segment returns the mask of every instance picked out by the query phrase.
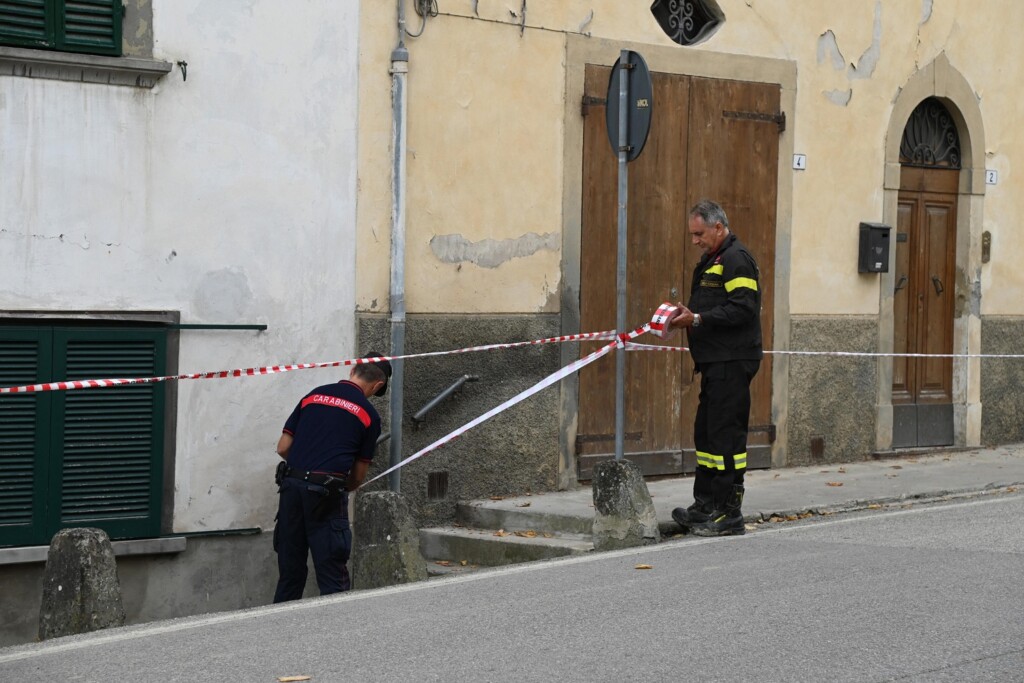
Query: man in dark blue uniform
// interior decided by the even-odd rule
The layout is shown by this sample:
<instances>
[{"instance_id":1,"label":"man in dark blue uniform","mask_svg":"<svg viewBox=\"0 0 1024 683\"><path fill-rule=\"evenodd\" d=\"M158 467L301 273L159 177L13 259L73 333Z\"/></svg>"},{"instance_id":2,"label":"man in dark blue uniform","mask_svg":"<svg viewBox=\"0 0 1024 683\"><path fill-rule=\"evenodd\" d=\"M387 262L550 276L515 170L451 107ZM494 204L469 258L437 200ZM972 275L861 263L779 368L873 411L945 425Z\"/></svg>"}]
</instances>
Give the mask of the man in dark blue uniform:
<instances>
[{"instance_id":1,"label":"man in dark blue uniform","mask_svg":"<svg viewBox=\"0 0 1024 683\"><path fill-rule=\"evenodd\" d=\"M762 342L760 321L761 295L757 263L744 245L730 232L728 218L721 206L711 200L701 200L689 212L688 227L691 240L704 254L694 271L689 302L669 324L674 327L685 328L696 370L702 376L694 429L697 465L694 483L694 504L673 510L672 516L681 527L698 535L713 536L744 533L745 529L741 508L747 459L747 437L750 406L750 385L759 368L762 357Z\"/></svg>"},{"instance_id":2,"label":"man in dark blue uniform","mask_svg":"<svg viewBox=\"0 0 1024 683\"><path fill-rule=\"evenodd\" d=\"M285 460L279 465L277 478L280 489L279 510L274 535L274 548L278 555L279 577L274 603L302 598L307 576L307 553L311 554L320 594L325 595L349 590L350 580L346 564L351 550L351 534L348 517L348 494L362 483L374 454L381 429L379 414L367 399L371 396L384 396L392 366L386 361L354 365L348 380L318 387L303 397L287 420L276 451ZM376 352L366 357L380 357Z\"/></svg>"}]
</instances>

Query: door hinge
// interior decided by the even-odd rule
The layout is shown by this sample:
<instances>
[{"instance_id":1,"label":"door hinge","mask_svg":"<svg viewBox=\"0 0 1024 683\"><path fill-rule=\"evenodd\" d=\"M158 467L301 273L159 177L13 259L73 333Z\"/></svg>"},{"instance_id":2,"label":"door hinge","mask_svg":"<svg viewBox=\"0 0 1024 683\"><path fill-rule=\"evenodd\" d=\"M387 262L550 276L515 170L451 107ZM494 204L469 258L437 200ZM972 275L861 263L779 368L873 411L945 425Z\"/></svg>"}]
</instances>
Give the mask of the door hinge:
<instances>
[{"instance_id":1,"label":"door hinge","mask_svg":"<svg viewBox=\"0 0 1024 683\"><path fill-rule=\"evenodd\" d=\"M730 118L755 121L776 123L780 134L786 130L786 117L785 112L774 114L723 110L722 115L726 118Z\"/></svg>"},{"instance_id":2,"label":"door hinge","mask_svg":"<svg viewBox=\"0 0 1024 683\"><path fill-rule=\"evenodd\" d=\"M587 95L582 96L581 109L581 115L585 117L588 115L590 106L605 106L607 102L605 98L600 98Z\"/></svg>"}]
</instances>

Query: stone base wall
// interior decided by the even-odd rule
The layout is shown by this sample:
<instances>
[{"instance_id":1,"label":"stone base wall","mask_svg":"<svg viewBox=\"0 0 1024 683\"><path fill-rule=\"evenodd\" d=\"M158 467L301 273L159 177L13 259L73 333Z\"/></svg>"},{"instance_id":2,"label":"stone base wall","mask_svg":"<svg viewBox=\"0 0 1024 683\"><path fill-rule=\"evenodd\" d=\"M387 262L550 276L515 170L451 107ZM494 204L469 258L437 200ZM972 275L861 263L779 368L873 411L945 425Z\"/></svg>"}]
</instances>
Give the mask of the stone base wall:
<instances>
[{"instance_id":1,"label":"stone base wall","mask_svg":"<svg viewBox=\"0 0 1024 683\"><path fill-rule=\"evenodd\" d=\"M788 408L787 466L853 461L866 458L874 450L876 427L877 360L869 357L793 356L790 362ZM878 325L876 316L793 316L791 320L791 335L790 348L794 350L874 352L877 347ZM820 457L813 456L811 444L816 437L824 438L824 448Z\"/></svg>"},{"instance_id":2,"label":"stone base wall","mask_svg":"<svg viewBox=\"0 0 1024 683\"><path fill-rule=\"evenodd\" d=\"M128 624L246 608L272 603L278 575L276 556L272 548L272 533L261 534L188 538L185 550L181 554L122 556L116 558L124 609ZM0 565L0 647L36 641L45 563ZM306 597L319 595L311 567L305 593Z\"/></svg>"},{"instance_id":3,"label":"stone base wall","mask_svg":"<svg viewBox=\"0 0 1024 683\"><path fill-rule=\"evenodd\" d=\"M988 445L1024 442L1024 359L983 359L981 363L982 443ZM989 316L982 318L981 349L982 354L1024 354L1024 317L1010 316Z\"/></svg>"},{"instance_id":4,"label":"stone base wall","mask_svg":"<svg viewBox=\"0 0 1024 683\"><path fill-rule=\"evenodd\" d=\"M401 469L401 490L421 527L454 520L455 501L553 490L557 487L559 406L557 386L548 388L437 450ZM403 457L408 456L534 384L559 368L559 346L549 345L434 357L405 361ZM544 338L559 335L559 314L482 315L408 315L405 348L406 353L448 350L478 345ZM385 314L361 314L358 323L358 351L375 350L388 354L390 347L390 325ZM466 383L460 392L440 404L417 426L410 417L465 373L479 377L478 381ZM448 489L443 499L428 499L428 474L447 472ZM390 455L387 441L379 447L370 476L385 469ZM387 432L387 398L374 399L384 419ZM386 479L371 485L375 491L386 487Z\"/></svg>"}]
</instances>

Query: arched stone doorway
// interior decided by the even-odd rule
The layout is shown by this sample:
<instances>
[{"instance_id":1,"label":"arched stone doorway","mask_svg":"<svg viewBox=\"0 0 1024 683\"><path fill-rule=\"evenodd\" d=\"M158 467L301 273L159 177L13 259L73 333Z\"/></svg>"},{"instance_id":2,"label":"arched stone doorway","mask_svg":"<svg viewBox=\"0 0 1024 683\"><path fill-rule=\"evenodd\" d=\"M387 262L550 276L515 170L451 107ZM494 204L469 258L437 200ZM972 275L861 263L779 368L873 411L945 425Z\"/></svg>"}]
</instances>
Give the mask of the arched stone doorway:
<instances>
[{"instance_id":1,"label":"arched stone doorway","mask_svg":"<svg viewBox=\"0 0 1024 683\"><path fill-rule=\"evenodd\" d=\"M940 100L930 96L915 108L905 126L900 147L901 169L895 244L896 280L893 296L893 350L898 354L924 354L928 357L897 356L893 358L892 409L893 413L892 448L909 448L954 445L953 362L948 356L953 353L953 323L958 191L961 166L959 134L951 116Z\"/></svg>"},{"instance_id":2,"label":"arched stone doorway","mask_svg":"<svg viewBox=\"0 0 1024 683\"><path fill-rule=\"evenodd\" d=\"M965 78L942 55L912 76L895 99L886 141L883 221L897 229L888 272L880 279L879 351L970 355L980 353L980 241L984 192L984 132L977 97ZM980 364L977 358L926 359L922 360L886 357L879 360L876 446L883 451L901 447L950 445L979 446L981 430ZM945 133L956 131L956 164L941 140L928 151L904 146L909 123L912 137L922 131L913 127L927 121L930 112L948 116ZM922 427L938 438L920 439ZM939 165L928 157L937 154L944 159Z\"/></svg>"}]
</instances>

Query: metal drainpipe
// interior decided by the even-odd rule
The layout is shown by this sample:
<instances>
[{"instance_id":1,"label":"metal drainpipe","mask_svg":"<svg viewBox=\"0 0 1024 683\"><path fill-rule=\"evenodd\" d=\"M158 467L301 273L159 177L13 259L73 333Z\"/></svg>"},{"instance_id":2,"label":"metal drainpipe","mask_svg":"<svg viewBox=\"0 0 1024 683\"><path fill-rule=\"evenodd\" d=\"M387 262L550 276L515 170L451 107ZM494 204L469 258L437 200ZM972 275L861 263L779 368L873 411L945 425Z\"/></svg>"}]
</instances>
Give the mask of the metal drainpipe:
<instances>
[{"instance_id":1,"label":"metal drainpipe","mask_svg":"<svg viewBox=\"0 0 1024 683\"><path fill-rule=\"evenodd\" d=\"M405 203L406 197L406 182L407 82L409 53L404 44L405 26L404 0L397 0L398 20L398 44L391 54L393 128L392 133L392 147L393 159L390 295L391 349L389 355L397 356L405 354L405 330L406 316L404 292L405 241L406 219ZM404 364L402 360L392 361L393 373L390 382L390 427L389 462L392 467L402 460L402 431L404 392ZM400 492L400 469L388 474L389 490Z\"/></svg>"}]
</instances>

